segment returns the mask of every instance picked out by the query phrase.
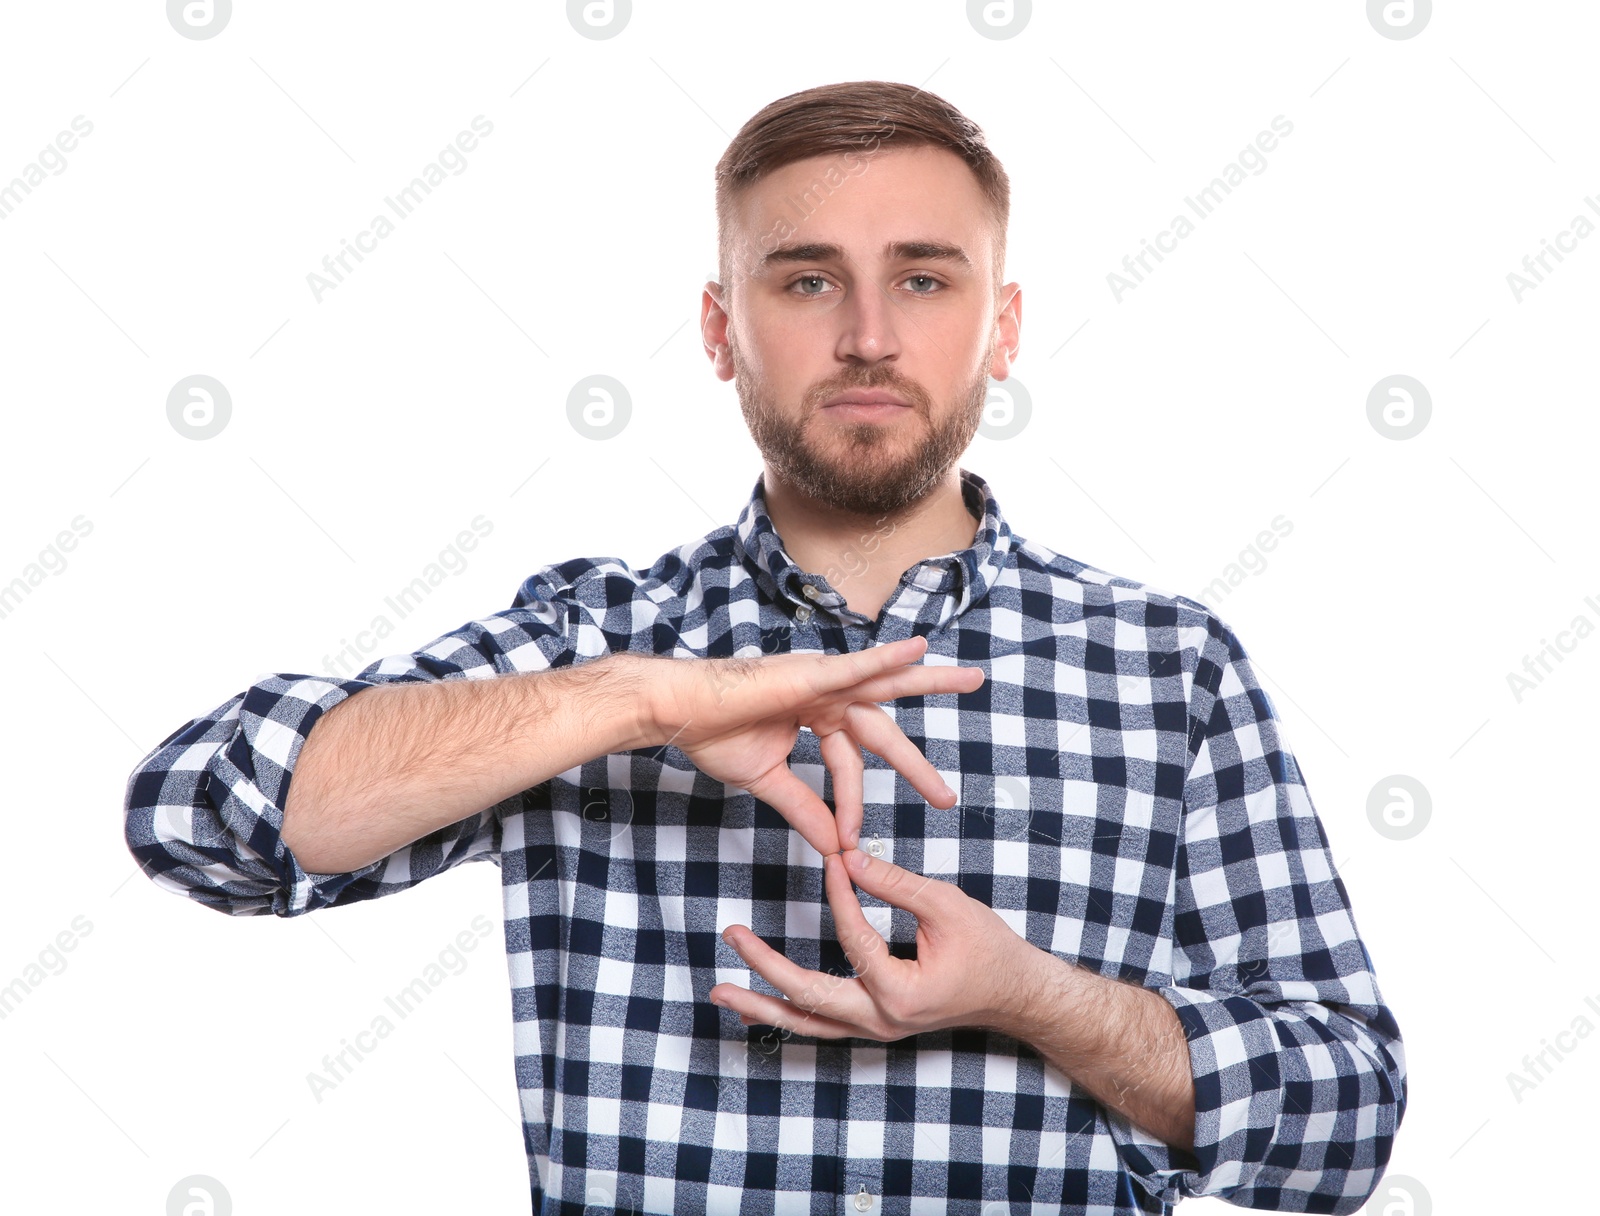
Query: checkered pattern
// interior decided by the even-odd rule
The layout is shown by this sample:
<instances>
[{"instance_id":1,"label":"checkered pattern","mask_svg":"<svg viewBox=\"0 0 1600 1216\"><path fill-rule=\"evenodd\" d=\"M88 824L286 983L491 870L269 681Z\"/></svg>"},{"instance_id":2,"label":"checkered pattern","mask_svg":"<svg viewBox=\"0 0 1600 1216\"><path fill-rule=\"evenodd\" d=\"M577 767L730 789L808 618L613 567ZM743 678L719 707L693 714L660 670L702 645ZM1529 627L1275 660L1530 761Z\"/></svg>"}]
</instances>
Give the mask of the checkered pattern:
<instances>
[{"instance_id":1,"label":"checkered pattern","mask_svg":"<svg viewBox=\"0 0 1600 1216\"><path fill-rule=\"evenodd\" d=\"M792 563L766 514L760 479L740 519L635 571L615 557L566 561L529 576L511 607L346 679L273 673L163 741L137 766L126 788L126 841L157 884L232 915L292 915L392 894L468 860L501 866L516 1059L535 1211L577 1213L585 1205L652 1212L851 1213L863 1189L874 1213L1163 1213L1182 1196L1207 1194L1278 1211L1354 1212L1377 1185L1405 1104L1404 1056L1300 771L1238 639L1202 604L1091 568L1012 534L985 480L963 469L962 487L978 525L972 547L913 565L875 622L849 610L835 584ZM898 865L952 882L994 908L1013 930L1061 959L1159 991L1186 1027L1197 1097L1194 1153L1171 1149L1095 1102L1023 1043L959 1028L898 1041L820 1040L741 1023L706 997L724 979L774 993L718 936L742 922L802 967L850 974L823 892L820 858L766 803L706 777L672 746L598 757L351 874L306 874L278 832L297 751L321 713L369 685L534 672L623 650L691 657L853 651L916 634L928 637L927 664L979 664L989 678L976 692L900 699L885 708L961 795L956 808L938 811L869 752L864 834ZM861 903L901 957L914 954L913 918L863 893ZM826 799L833 794L815 736L802 731L790 765Z\"/></svg>"}]
</instances>

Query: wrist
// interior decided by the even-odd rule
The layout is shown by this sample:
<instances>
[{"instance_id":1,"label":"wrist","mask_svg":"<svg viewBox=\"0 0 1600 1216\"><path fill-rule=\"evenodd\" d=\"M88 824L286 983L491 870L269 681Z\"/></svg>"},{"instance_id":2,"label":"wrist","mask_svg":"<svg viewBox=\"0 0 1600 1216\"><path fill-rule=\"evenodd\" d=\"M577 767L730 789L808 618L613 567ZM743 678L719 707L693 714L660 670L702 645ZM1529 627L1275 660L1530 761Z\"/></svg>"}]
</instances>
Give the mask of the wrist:
<instances>
[{"instance_id":1,"label":"wrist","mask_svg":"<svg viewBox=\"0 0 1600 1216\"><path fill-rule=\"evenodd\" d=\"M1018 937L1012 965L1004 973L1001 999L1004 1004L993 1028L1037 1049L1047 1049L1058 1062L1069 1059L1077 1063L1100 1050L1107 1026L1101 1025L1109 1011L1109 988L1117 984L1084 967L1063 959Z\"/></svg>"},{"instance_id":2,"label":"wrist","mask_svg":"<svg viewBox=\"0 0 1600 1216\"><path fill-rule=\"evenodd\" d=\"M1063 974L1077 969L1019 936L1014 936L1012 946L997 974L994 988L996 1004L987 1020L988 1027L1025 1043L1032 1043L1037 1039L1046 1010L1058 1013L1062 1006Z\"/></svg>"},{"instance_id":3,"label":"wrist","mask_svg":"<svg viewBox=\"0 0 1600 1216\"><path fill-rule=\"evenodd\" d=\"M614 686L614 711L622 724L623 745L615 750L622 751L659 747L669 742L675 731L664 728L659 710L661 677L671 674L662 665L674 661L667 657L629 652L615 652L598 661L607 666Z\"/></svg>"}]
</instances>

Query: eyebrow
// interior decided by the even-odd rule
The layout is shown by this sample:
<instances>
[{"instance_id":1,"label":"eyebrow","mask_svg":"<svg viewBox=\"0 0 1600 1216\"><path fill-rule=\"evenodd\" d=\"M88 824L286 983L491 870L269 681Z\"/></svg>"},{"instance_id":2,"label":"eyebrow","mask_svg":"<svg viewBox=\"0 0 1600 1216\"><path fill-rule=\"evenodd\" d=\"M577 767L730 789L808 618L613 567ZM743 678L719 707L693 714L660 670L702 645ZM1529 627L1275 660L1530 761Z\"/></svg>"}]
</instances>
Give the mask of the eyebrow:
<instances>
[{"instance_id":1,"label":"eyebrow","mask_svg":"<svg viewBox=\"0 0 1600 1216\"><path fill-rule=\"evenodd\" d=\"M973 269L972 261L960 246L932 240L889 241L882 249L886 261L944 261L956 264L969 271ZM780 246L765 255L761 260L761 268L788 263L850 260L841 247L833 243L812 242Z\"/></svg>"}]
</instances>

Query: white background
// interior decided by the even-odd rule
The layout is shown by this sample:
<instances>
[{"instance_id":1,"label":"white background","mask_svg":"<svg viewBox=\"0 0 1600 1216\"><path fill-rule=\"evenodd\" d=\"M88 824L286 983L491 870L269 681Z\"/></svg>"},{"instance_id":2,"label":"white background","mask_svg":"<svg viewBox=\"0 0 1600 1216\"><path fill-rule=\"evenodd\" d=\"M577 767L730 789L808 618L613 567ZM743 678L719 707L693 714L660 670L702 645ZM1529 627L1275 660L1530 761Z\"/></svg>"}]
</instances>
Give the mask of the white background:
<instances>
[{"instance_id":1,"label":"white background","mask_svg":"<svg viewBox=\"0 0 1600 1216\"><path fill-rule=\"evenodd\" d=\"M218 37L185 39L147 2L6 6L0 38L0 184L83 114L94 131L0 223L5 449L0 585L19 575L80 514L93 531L4 618L8 840L0 984L11 983L80 915L93 930L0 1024L13 1209L161 1213L178 1178L202 1172L225 1183L237 1212L526 1210L495 867L468 865L396 898L292 920L228 918L160 890L134 870L119 818L129 770L157 741L267 672L313 672L480 514L494 530L389 641L394 654L505 606L537 566L581 555L619 555L636 566L735 517L760 470L731 386L713 378L698 339L699 290L715 269L712 167L741 123L773 98L821 83L874 77L926 85L983 126L1014 187L1007 275L1024 286L1020 381L1034 410L1019 438L975 441L962 463L987 477L1017 533L1103 569L1197 596L1280 514L1294 529L1218 607L1254 657L1308 781L1408 1051L1412 1097L1391 1169L1417 1181L1373 1200L1370 1212L1498 1212L1578 1200L1600 1049L1591 1036L1518 1101L1506 1076L1581 1016L1600 1027L1592 929L1594 687L1600 639L1585 639L1519 703L1506 677L1600 598L1591 531L1597 239L1584 241L1518 302L1506 278L1600 193L1593 5L1450 3L1410 40L1380 37L1359 4L1044 5L1014 38L980 37L961 3L641 4L616 38L581 37L558 4L239 4ZM495 926L485 946L320 1104L305 1080L481 913ZM307 278L480 113L494 134L335 290L315 299ZM1294 133L1120 303L1106 278L1281 114ZM598 372L627 386L633 418L616 439L585 439L566 420L568 389ZM195 442L167 421L167 391L193 373L225 383L234 413L220 435ZM1397 372L1427 385L1433 415L1414 439L1389 439L1367 420L1368 390ZM1390 840L1368 820L1368 794L1393 773L1421 782L1433 816L1412 839Z\"/></svg>"}]
</instances>

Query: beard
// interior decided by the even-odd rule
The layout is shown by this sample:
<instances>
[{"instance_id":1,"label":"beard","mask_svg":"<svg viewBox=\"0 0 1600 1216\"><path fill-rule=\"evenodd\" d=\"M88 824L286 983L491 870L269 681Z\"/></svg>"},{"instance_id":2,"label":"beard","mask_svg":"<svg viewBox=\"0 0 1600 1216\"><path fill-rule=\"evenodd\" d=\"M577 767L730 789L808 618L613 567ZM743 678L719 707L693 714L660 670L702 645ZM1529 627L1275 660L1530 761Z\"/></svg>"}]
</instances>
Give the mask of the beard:
<instances>
[{"instance_id":1,"label":"beard","mask_svg":"<svg viewBox=\"0 0 1600 1216\"><path fill-rule=\"evenodd\" d=\"M970 444L980 422L987 397L987 370L996 344L993 337L975 375L959 393L953 407L935 415L927 393L883 363L872 371L861 370L807 391L798 417L780 409L742 360L730 332L728 342L741 409L753 439L769 467L799 493L844 512L875 520L907 510L936 488ZM845 390L877 388L893 391L907 402L918 417L886 424L829 422L819 415L820 403Z\"/></svg>"}]
</instances>

